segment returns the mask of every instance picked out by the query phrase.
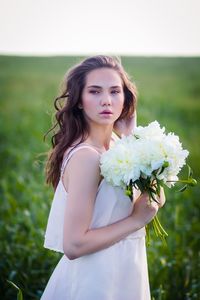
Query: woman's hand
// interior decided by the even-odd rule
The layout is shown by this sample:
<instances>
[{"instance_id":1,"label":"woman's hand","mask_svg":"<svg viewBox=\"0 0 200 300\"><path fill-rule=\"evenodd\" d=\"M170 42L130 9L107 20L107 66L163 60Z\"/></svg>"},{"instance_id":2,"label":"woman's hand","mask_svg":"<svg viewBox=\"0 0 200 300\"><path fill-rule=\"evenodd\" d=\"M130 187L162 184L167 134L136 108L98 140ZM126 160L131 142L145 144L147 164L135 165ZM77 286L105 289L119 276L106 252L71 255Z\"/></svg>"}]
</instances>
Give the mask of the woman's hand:
<instances>
[{"instance_id":1,"label":"woman's hand","mask_svg":"<svg viewBox=\"0 0 200 300\"><path fill-rule=\"evenodd\" d=\"M159 197L158 195L155 195L155 197L159 203L158 206L161 207L164 205L166 200L165 195L164 189L161 185L160 189L160 193ZM154 180L152 184L152 186L154 189L157 188L156 180Z\"/></svg>"},{"instance_id":2,"label":"woman's hand","mask_svg":"<svg viewBox=\"0 0 200 300\"><path fill-rule=\"evenodd\" d=\"M159 203L159 207L162 207L165 203L166 200L164 190L162 186L160 189L160 198L158 195L157 198Z\"/></svg>"},{"instance_id":3,"label":"woman's hand","mask_svg":"<svg viewBox=\"0 0 200 300\"><path fill-rule=\"evenodd\" d=\"M127 136L127 135L131 134L136 126L137 122L137 118L136 111L135 111L134 115L133 115L129 118L119 120L115 122L113 129L116 134L121 137L122 135L123 134Z\"/></svg>"},{"instance_id":4,"label":"woman's hand","mask_svg":"<svg viewBox=\"0 0 200 300\"><path fill-rule=\"evenodd\" d=\"M144 226L150 222L154 217L157 213L159 208L158 204L154 201L149 202L149 197L148 193L143 193L138 197L134 203L134 207L131 216L133 218L134 222L136 222L138 223L140 228Z\"/></svg>"}]
</instances>

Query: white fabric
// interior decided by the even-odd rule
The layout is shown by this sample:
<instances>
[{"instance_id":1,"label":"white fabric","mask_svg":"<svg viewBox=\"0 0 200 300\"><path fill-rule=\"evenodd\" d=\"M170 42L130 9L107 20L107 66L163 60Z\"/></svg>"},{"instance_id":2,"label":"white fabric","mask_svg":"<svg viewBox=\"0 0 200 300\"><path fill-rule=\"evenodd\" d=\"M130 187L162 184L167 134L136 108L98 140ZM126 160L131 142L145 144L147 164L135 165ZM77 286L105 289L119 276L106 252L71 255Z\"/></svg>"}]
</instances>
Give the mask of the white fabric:
<instances>
[{"instance_id":1,"label":"white fabric","mask_svg":"<svg viewBox=\"0 0 200 300\"><path fill-rule=\"evenodd\" d=\"M64 254L56 267L46 287L41 300L150 300L150 294L146 253L145 238L145 228L142 228L109 247L91 254L85 255L74 260L69 260ZM132 211L134 203L130 201L129 197L125 196L124 191L120 188L111 186L103 179L99 186L95 201L93 215L90 228L96 228L105 226L111 224L128 216ZM48 220L45 238L44 247L63 253L63 235L64 211L67 204L67 194L62 181L62 176L65 167L69 159L75 152L84 147L92 147L83 144L72 150L68 157L63 160L61 171L61 177L54 196Z\"/></svg>"}]
</instances>

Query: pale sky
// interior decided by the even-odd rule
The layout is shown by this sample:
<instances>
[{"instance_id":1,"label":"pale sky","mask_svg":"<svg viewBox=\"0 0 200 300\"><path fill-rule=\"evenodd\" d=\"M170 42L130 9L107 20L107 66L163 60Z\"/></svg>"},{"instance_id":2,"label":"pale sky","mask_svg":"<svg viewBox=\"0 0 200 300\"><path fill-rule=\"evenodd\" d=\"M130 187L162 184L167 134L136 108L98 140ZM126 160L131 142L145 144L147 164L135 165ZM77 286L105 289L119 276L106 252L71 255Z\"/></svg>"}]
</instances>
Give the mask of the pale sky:
<instances>
[{"instance_id":1,"label":"pale sky","mask_svg":"<svg viewBox=\"0 0 200 300\"><path fill-rule=\"evenodd\" d=\"M97 54L132 55L181 56L200 56L200 0L194 0L97 0L0 0L0 54L39 55L84 55Z\"/></svg>"}]
</instances>

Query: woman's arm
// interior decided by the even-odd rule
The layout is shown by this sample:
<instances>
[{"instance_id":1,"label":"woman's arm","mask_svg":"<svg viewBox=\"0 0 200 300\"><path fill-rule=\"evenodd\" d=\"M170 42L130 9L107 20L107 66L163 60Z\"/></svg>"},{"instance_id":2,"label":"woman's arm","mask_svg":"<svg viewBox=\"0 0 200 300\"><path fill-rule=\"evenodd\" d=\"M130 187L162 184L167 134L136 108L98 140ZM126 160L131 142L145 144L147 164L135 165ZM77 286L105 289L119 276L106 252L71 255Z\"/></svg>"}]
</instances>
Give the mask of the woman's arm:
<instances>
[{"instance_id":1,"label":"woman's arm","mask_svg":"<svg viewBox=\"0 0 200 300\"><path fill-rule=\"evenodd\" d=\"M114 133L115 133L120 137L123 135L121 134L127 135L132 134L130 133L134 132L134 129L137 125L137 115L136 110L133 115L129 118L123 119L120 120L115 122L113 129Z\"/></svg>"},{"instance_id":2,"label":"woman's arm","mask_svg":"<svg viewBox=\"0 0 200 300\"><path fill-rule=\"evenodd\" d=\"M81 149L72 156L64 172L64 182L68 182L68 196L65 214L64 231L64 254L70 259L74 259L84 255L104 249L114 244L133 232L143 227L157 212L157 208L153 206L149 208L146 196L141 196L141 201L138 201L137 205L138 209L134 209L135 213L124 219L104 227L93 229L89 229L92 218L94 205L100 177L99 166L99 155L90 149Z\"/></svg>"}]
</instances>

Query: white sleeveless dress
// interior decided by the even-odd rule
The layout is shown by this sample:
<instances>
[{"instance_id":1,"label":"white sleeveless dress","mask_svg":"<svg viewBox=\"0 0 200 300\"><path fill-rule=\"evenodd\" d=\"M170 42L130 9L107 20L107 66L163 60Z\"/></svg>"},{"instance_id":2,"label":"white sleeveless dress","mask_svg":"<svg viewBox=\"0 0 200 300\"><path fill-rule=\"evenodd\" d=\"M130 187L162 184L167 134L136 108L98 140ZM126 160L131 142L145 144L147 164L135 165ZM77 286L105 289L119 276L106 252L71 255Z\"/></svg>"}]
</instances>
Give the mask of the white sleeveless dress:
<instances>
[{"instance_id":1,"label":"white sleeveless dress","mask_svg":"<svg viewBox=\"0 0 200 300\"><path fill-rule=\"evenodd\" d=\"M53 272L43 293L41 300L150 300L150 293L147 262L145 238L145 228L141 228L108 248L89 254L83 256L73 260L69 260L67 256L63 255ZM98 187L92 220L89 228L95 228L102 227L115 222L129 216L132 211L134 203L126 196L121 188L111 186L103 179ZM81 144L67 153L69 153L63 160L60 179L54 195L46 229L44 247L56 251L63 253L63 235L64 213L68 195L62 181L62 177L66 164L75 152L86 147L92 147L85 144Z\"/></svg>"}]
</instances>

